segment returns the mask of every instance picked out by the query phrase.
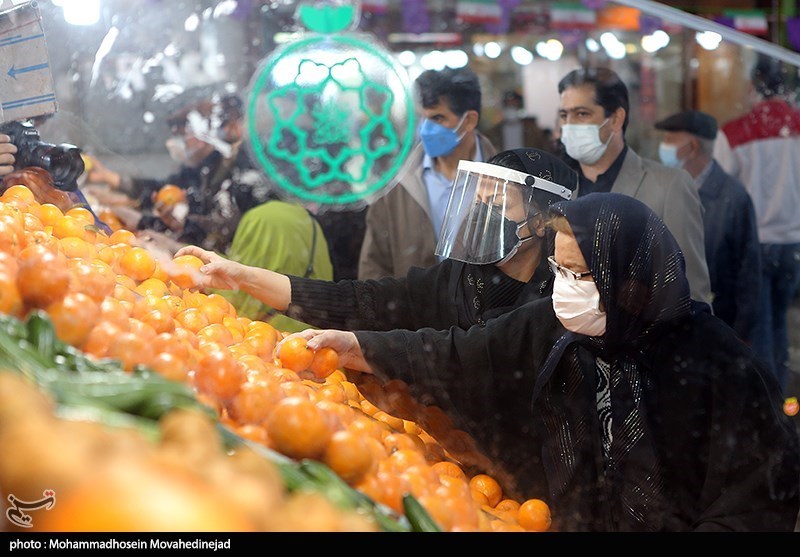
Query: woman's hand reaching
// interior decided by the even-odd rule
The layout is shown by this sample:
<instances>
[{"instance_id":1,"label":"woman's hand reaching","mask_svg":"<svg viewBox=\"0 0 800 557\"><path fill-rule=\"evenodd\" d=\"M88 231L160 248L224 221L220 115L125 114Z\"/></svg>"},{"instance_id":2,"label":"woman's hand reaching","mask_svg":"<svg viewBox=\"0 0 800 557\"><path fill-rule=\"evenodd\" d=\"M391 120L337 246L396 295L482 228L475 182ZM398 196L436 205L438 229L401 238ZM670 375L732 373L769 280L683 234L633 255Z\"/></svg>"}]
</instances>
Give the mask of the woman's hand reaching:
<instances>
[{"instance_id":1,"label":"woman's hand reaching","mask_svg":"<svg viewBox=\"0 0 800 557\"><path fill-rule=\"evenodd\" d=\"M301 337L307 340L308 347L315 350L325 347L331 348L337 352L339 357L339 365L348 369L372 374L372 369L366 360L356 336L352 332L328 329L330 330L305 329L306 330L289 335L280 342L293 337Z\"/></svg>"},{"instance_id":2,"label":"woman's hand reaching","mask_svg":"<svg viewBox=\"0 0 800 557\"><path fill-rule=\"evenodd\" d=\"M183 247L176 252L174 256L189 255L197 256L205 264L200 268L201 278L200 286L204 288L228 290L240 290L248 279L248 267L237 262L225 258L215 253L196 246L189 245Z\"/></svg>"}]
</instances>

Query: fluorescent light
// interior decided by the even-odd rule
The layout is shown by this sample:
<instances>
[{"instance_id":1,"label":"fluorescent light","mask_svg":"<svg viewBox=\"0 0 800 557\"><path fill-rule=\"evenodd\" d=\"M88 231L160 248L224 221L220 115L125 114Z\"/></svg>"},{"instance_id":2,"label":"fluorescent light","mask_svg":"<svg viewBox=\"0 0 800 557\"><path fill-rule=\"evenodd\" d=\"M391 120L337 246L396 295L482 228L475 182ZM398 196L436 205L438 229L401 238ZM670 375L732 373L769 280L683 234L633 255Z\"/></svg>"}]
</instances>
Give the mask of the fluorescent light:
<instances>
[{"instance_id":1,"label":"fluorescent light","mask_svg":"<svg viewBox=\"0 0 800 557\"><path fill-rule=\"evenodd\" d=\"M100 19L100 0L63 0L62 7L65 21L73 25L80 26L89 26L98 23Z\"/></svg>"}]
</instances>

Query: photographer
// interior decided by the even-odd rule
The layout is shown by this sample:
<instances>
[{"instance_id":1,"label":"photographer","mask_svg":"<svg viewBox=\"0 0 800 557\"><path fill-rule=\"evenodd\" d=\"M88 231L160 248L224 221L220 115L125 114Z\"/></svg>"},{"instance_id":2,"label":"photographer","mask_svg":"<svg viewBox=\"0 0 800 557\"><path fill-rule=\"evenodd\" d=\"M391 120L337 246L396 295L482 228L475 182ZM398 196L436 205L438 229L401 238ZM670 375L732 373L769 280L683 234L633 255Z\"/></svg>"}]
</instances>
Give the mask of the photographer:
<instances>
[{"instance_id":1,"label":"photographer","mask_svg":"<svg viewBox=\"0 0 800 557\"><path fill-rule=\"evenodd\" d=\"M0 134L0 177L4 176L12 172L14 168L15 159L14 155L17 151L17 147L10 142L10 137L4 134Z\"/></svg>"},{"instance_id":2,"label":"photographer","mask_svg":"<svg viewBox=\"0 0 800 557\"><path fill-rule=\"evenodd\" d=\"M243 108L241 99L234 95L227 96L194 102L171 114L167 120L171 135L166 145L170 155L181 166L176 173L163 180L125 176L111 170L95 160L87 178L89 184L107 184L114 193L124 193L132 199L137 208L123 207L114 209L125 225L132 230L148 230L148 236L170 252L185 243L197 244L221 253L227 252L241 215L249 209L271 199L266 184L261 175L252 165L242 145L242 130ZM173 184L186 191L186 203L181 210L156 203L156 194L165 184Z\"/></svg>"}]
</instances>

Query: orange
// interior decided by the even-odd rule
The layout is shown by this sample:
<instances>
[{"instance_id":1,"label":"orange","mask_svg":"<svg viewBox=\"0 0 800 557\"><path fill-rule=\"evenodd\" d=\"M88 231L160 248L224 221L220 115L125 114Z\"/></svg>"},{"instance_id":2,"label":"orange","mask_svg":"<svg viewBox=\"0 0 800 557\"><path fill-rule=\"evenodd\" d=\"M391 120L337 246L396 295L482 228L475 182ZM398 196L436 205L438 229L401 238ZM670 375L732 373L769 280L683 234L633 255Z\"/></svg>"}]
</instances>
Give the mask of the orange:
<instances>
[{"instance_id":1,"label":"orange","mask_svg":"<svg viewBox=\"0 0 800 557\"><path fill-rule=\"evenodd\" d=\"M374 462L374 455L366 439L359 436L347 429L334 432L323 455L323 462L349 484L353 485L358 482L372 469Z\"/></svg>"},{"instance_id":2,"label":"orange","mask_svg":"<svg viewBox=\"0 0 800 557\"><path fill-rule=\"evenodd\" d=\"M101 466L85 475L85 479L70 489L59 491L57 504L47 511L38 513L34 522L35 529L44 532L156 532L165 531L188 532L217 532L254 531L253 523L242 509L233 504L217 489L197 476L186 471L140 458L117 458L112 464Z\"/></svg>"},{"instance_id":3,"label":"orange","mask_svg":"<svg viewBox=\"0 0 800 557\"><path fill-rule=\"evenodd\" d=\"M277 349L276 355L280 360L283 366L296 372L300 372L308 369L314 358L314 351L308 348L306 339L299 337L293 337L282 342Z\"/></svg>"},{"instance_id":4,"label":"orange","mask_svg":"<svg viewBox=\"0 0 800 557\"><path fill-rule=\"evenodd\" d=\"M433 470L441 477L444 476L448 476L462 479L466 481L467 478L465 473L459 465L451 461L443 461L437 462L432 465Z\"/></svg>"},{"instance_id":5,"label":"orange","mask_svg":"<svg viewBox=\"0 0 800 557\"><path fill-rule=\"evenodd\" d=\"M152 349L151 340L146 339L133 332L128 331L119 333L108 348L107 357L118 360L125 371L132 371L134 367L138 364L149 366L154 355Z\"/></svg>"},{"instance_id":6,"label":"orange","mask_svg":"<svg viewBox=\"0 0 800 557\"><path fill-rule=\"evenodd\" d=\"M128 320L130 316L126 307L119 300L112 296L106 296L100 304L100 318L104 321L113 323L127 330L129 325Z\"/></svg>"},{"instance_id":7,"label":"orange","mask_svg":"<svg viewBox=\"0 0 800 557\"><path fill-rule=\"evenodd\" d=\"M246 379L246 374L239 362L225 348L202 353L197 364L194 379L195 385L200 392L214 397L224 403L237 395Z\"/></svg>"},{"instance_id":8,"label":"orange","mask_svg":"<svg viewBox=\"0 0 800 557\"><path fill-rule=\"evenodd\" d=\"M115 276L111 268L106 265L99 260L94 261L82 259L74 259L67 262L71 275L70 291L81 292L87 295L98 303L103 301L106 297L113 294L115 286Z\"/></svg>"},{"instance_id":9,"label":"orange","mask_svg":"<svg viewBox=\"0 0 800 557\"><path fill-rule=\"evenodd\" d=\"M82 221L87 225L95 225L95 220L94 215L91 210L84 206L80 205L77 205L72 207L66 211L65 215L76 219Z\"/></svg>"},{"instance_id":10,"label":"orange","mask_svg":"<svg viewBox=\"0 0 800 557\"><path fill-rule=\"evenodd\" d=\"M41 205L40 204L39 216L40 220L44 226L54 226L58 219L64 215L60 208L53 204L46 203Z\"/></svg>"},{"instance_id":11,"label":"orange","mask_svg":"<svg viewBox=\"0 0 800 557\"><path fill-rule=\"evenodd\" d=\"M330 347L324 347L315 351L309 369L318 379L324 379L334 372L338 366L338 353Z\"/></svg>"},{"instance_id":12,"label":"orange","mask_svg":"<svg viewBox=\"0 0 800 557\"><path fill-rule=\"evenodd\" d=\"M160 188L156 194L155 202L163 204L169 207L185 200L186 198L186 191L183 189L173 184L166 184Z\"/></svg>"},{"instance_id":13,"label":"orange","mask_svg":"<svg viewBox=\"0 0 800 557\"><path fill-rule=\"evenodd\" d=\"M187 379L188 371L186 361L180 358L175 354L170 352L163 352L155 354L151 362L150 367L162 376L172 381L183 382Z\"/></svg>"},{"instance_id":14,"label":"orange","mask_svg":"<svg viewBox=\"0 0 800 557\"><path fill-rule=\"evenodd\" d=\"M279 401L268 418L266 424L268 436L276 450L290 457L299 459L306 458L313 458L318 459L322 457L330 441L332 434L325 416L312 401L303 398L289 397Z\"/></svg>"},{"instance_id":15,"label":"orange","mask_svg":"<svg viewBox=\"0 0 800 557\"><path fill-rule=\"evenodd\" d=\"M27 203L31 203L36 201L33 191L23 184L17 184L9 186L0 196L0 200L7 203L9 200L16 199L24 201Z\"/></svg>"},{"instance_id":16,"label":"orange","mask_svg":"<svg viewBox=\"0 0 800 557\"><path fill-rule=\"evenodd\" d=\"M96 242L98 235L98 229L93 221L89 222L79 217L69 215L69 213L65 213L53 227L52 235L61 238L71 236L75 236L92 243Z\"/></svg>"},{"instance_id":17,"label":"orange","mask_svg":"<svg viewBox=\"0 0 800 557\"><path fill-rule=\"evenodd\" d=\"M470 488L486 496L487 504L493 507L499 503L502 499L503 492L501 487L497 480L486 474L477 474L470 479L469 484Z\"/></svg>"},{"instance_id":18,"label":"orange","mask_svg":"<svg viewBox=\"0 0 800 557\"><path fill-rule=\"evenodd\" d=\"M520 503L512 499L502 499L494 508L498 511L507 511L505 512L513 511L515 518L517 512L520 507Z\"/></svg>"},{"instance_id":19,"label":"orange","mask_svg":"<svg viewBox=\"0 0 800 557\"><path fill-rule=\"evenodd\" d=\"M79 348L84 342L100 316L100 308L97 302L85 294L78 292L72 292L66 294L63 298L47 306L46 310L52 321L57 335L62 341Z\"/></svg>"},{"instance_id":20,"label":"orange","mask_svg":"<svg viewBox=\"0 0 800 557\"><path fill-rule=\"evenodd\" d=\"M131 246L136 246L137 240L135 233L129 230L125 229L120 229L115 231L109 236L108 240L108 244L111 245L122 243Z\"/></svg>"},{"instance_id":21,"label":"orange","mask_svg":"<svg viewBox=\"0 0 800 557\"><path fill-rule=\"evenodd\" d=\"M154 341L158 334L152 325L141 320L140 319L131 317L128 321L128 330L143 340L148 343L148 348L152 353L152 342Z\"/></svg>"},{"instance_id":22,"label":"orange","mask_svg":"<svg viewBox=\"0 0 800 557\"><path fill-rule=\"evenodd\" d=\"M98 214L98 218L104 223L111 229L112 233L123 228L124 225L117 215L110 209L102 209Z\"/></svg>"},{"instance_id":23,"label":"orange","mask_svg":"<svg viewBox=\"0 0 800 557\"><path fill-rule=\"evenodd\" d=\"M225 346L230 346L233 342L233 336L227 328L220 323L210 323L210 324L202 328L196 332L198 340L206 340L216 342Z\"/></svg>"},{"instance_id":24,"label":"orange","mask_svg":"<svg viewBox=\"0 0 800 557\"><path fill-rule=\"evenodd\" d=\"M25 236L21 230L13 224L7 220L0 220L0 251L14 255L18 254L23 247L23 239Z\"/></svg>"},{"instance_id":25,"label":"orange","mask_svg":"<svg viewBox=\"0 0 800 557\"><path fill-rule=\"evenodd\" d=\"M172 316L168 313L158 309L153 309L140 317L140 320L144 323L152 327L157 334L173 332L175 326L175 321Z\"/></svg>"},{"instance_id":26,"label":"orange","mask_svg":"<svg viewBox=\"0 0 800 557\"><path fill-rule=\"evenodd\" d=\"M120 257L118 264L122 272L135 280L140 282L152 276L156 268L156 261L153 255L145 249L140 247L131 247L125 254Z\"/></svg>"},{"instance_id":27,"label":"orange","mask_svg":"<svg viewBox=\"0 0 800 557\"><path fill-rule=\"evenodd\" d=\"M202 260L196 256L187 254L175 257L168 263L165 266L169 279L181 288L186 289L193 288L199 285L201 279L201 275L199 269L205 264Z\"/></svg>"},{"instance_id":28,"label":"orange","mask_svg":"<svg viewBox=\"0 0 800 557\"><path fill-rule=\"evenodd\" d=\"M229 416L240 425L246 424L263 425L271 413L276 404L284 397L277 384L264 381L258 381L252 382L246 381L227 406Z\"/></svg>"},{"instance_id":29,"label":"orange","mask_svg":"<svg viewBox=\"0 0 800 557\"><path fill-rule=\"evenodd\" d=\"M17 317L21 317L23 310L23 303L21 295L18 288L15 275L5 270L0 271L0 313Z\"/></svg>"},{"instance_id":30,"label":"orange","mask_svg":"<svg viewBox=\"0 0 800 557\"><path fill-rule=\"evenodd\" d=\"M517 518L520 526L527 531L536 532L542 532L546 531L550 528L552 521L550 509L546 502L540 499L529 499L521 504L518 510Z\"/></svg>"},{"instance_id":31,"label":"orange","mask_svg":"<svg viewBox=\"0 0 800 557\"><path fill-rule=\"evenodd\" d=\"M160 297L166 295L168 292L168 286L161 280L152 276L142 281L139 285L135 287L134 291L143 296L151 295Z\"/></svg>"},{"instance_id":32,"label":"orange","mask_svg":"<svg viewBox=\"0 0 800 557\"><path fill-rule=\"evenodd\" d=\"M159 333L152 343L153 350L157 354L168 352L176 355L179 359L188 360L190 355L189 346L188 342L178 337L174 332Z\"/></svg>"},{"instance_id":33,"label":"orange","mask_svg":"<svg viewBox=\"0 0 800 557\"><path fill-rule=\"evenodd\" d=\"M63 298L69 289L70 285L71 274L64 257L43 245L36 244L25 248L20 253L20 260L17 275L17 286L24 302L29 305L36 307L45 307Z\"/></svg>"},{"instance_id":34,"label":"orange","mask_svg":"<svg viewBox=\"0 0 800 557\"><path fill-rule=\"evenodd\" d=\"M210 303L217 306L222 310L224 314L229 316L236 317L236 310L234 306L229 302L227 298L216 292L208 293L205 300Z\"/></svg>"},{"instance_id":35,"label":"orange","mask_svg":"<svg viewBox=\"0 0 800 557\"><path fill-rule=\"evenodd\" d=\"M111 345L124 330L118 324L108 321L100 321L90 331L81 348L84 352L97 358L104 358L108 356Z\"/></svg>"},{"instance_id":36,"label":"orange","mask_svg":"<svg viewBox=\"0 0 800 557\"><path fill-rule=\"evenodd\" d=\"M73 236L67 236L59 240L60 247L65 256L69 258L86 258L93 257L96 253L96 249L94 245L87 242L81 238Z\"/></svg>"},{"instance_id":37,"label":"orange","mask_svg":"<svg viewBox=\"0 0 800 557\"><path fill-rule=\"evenodd\" d=\"M209 323L221 324L226 314L225 310L223 309L217 304L205 298L197 308L209 319Z\"/></svg>"},{"instance_id":38,"label":"orange","mask_svg":"<svg viewBox=\"0 0 800 557\"><path fill-rule=\"evenodd\" d=\"M180 326L196 334L201 329L209 325L210 324L208 318L197 307L189 307L179 312L175 317Z\"/></svg>"}]
</instances>

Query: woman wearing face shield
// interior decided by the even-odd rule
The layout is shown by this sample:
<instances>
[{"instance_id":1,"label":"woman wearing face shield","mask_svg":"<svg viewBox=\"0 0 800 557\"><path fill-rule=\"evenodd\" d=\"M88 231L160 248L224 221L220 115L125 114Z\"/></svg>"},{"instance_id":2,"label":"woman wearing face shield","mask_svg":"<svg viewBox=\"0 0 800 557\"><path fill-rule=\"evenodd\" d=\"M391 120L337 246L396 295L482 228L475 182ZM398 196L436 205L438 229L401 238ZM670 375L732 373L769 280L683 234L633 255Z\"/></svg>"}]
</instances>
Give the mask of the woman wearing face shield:
<instances>
[{"instance_id":1,"label":"woman wearing face shield","mask_svg":"<svg viewBox=\"0 0 800 557\"><path fill-rule=\"evenodd\" d=\"M527 497L545 497L551 509L555 531L793 531L798 516L800 457L797 431L791 419L782 412L780 386L747 346L704 304L691 300L683 255L663 221L641 202L622 194L596 193L550 207L551 225L556 232L554 255L548 260L555 277L552 299L538 300L466 332L462 329L377 332L303 331L312 348L330 346L340 352L340 363L350 369L373 373L382 379L402 379L412 386L416 395L430 397L474 431L493 435L497 454L511 454L515 474Z\"/></svg>"},{"instance_id":2,"label":"woman wearing face shield","mask_svg":"<svg viewBox=\"0 0 800 557\"><path fill-rule=\"evenodd\" d=\"M546 261L549 250L542 211L552 202L569 198L577 183L576 174L553 155L537 149L518 149L500 153L485 163L464 163L454 182L437 253L449 258L430 268L412 268L406 277L364 281L346 280L331 282L284 275L260 268L244 266L194 246L183 247L177 255L194 254L204 260L202 287L242 291L294 319L322 328L377 330L462 327L480 324L517 306L549 294L552 282Z\"/></svg>"}]
</instances>

